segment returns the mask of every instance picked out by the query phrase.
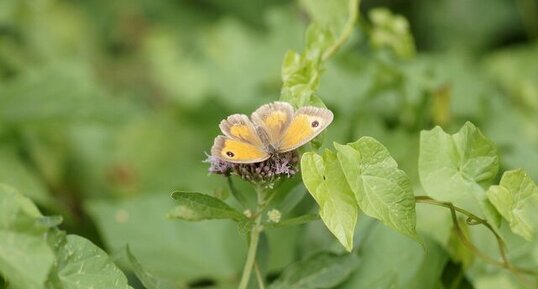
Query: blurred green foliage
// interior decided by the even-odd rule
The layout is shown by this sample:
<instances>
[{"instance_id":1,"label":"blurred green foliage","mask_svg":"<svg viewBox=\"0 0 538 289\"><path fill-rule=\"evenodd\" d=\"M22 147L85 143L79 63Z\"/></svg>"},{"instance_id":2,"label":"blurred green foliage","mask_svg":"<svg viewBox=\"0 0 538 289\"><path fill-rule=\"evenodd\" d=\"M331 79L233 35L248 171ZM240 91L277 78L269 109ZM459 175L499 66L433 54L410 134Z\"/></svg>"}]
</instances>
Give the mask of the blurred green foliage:
<instances>
[{"instance_id":1,"label":"blurred green foliage","mask_svg":"<svg viewBox=\"0 0 538 289\"><path fill-rule=\"evenodd\" d=\"M228 193L225 178L208 176L205 152L209 152L221 119L234 112L249 113L261 104L278 99L282 85L281 65L288 50L302 51L308 19L303 3L278 0L129 1L1 0L0 5L0 183L9 184L34 201L46 215L63 215L61 229L84 236L113 255L120 255L127 243L144 269L178 288L234 288L243 263L246 244L234 225L225 221L192 224L167 220L164 215L175 205L168 195L176 189L202 191L219 197ZM362 136L373 136L384 145L409 177L415 194L422 194L418 166L420 131L440 124L450 135L470 119L499 148L501 171L523 167L531 179L538 180L538 44L538 6L533 0L442 0L384 1L361 2L359 21L346 45L324 66L317 94L337 116L325 135L325 144L353 142ZM425 235L426 255L420 246L366 217L359 220L354 242L361 258L343 288L449 288L442 277L452 273L476 288L519 288L512 274L477 265L464 276L460 267L448 265L467 254L448 242L450 231L437 228L435 221L447 217L431 208L417 209L418 233ZM298 268L293 266L284 271L286 266L327 248L340 253L341 248L319 221L304 226L269 230L267 236L269 277ZM515 238L507 241L512 257L523 265L536 266L538 259L536 240L529 244ZM52 255L64 258L60 248L53 252L42 241L33 253L43 255L52 269ZM495 241L485 232L474 235L486 252L496 253ZM315 209L314 201L308 196L289 214L293 216ZM80 237L67 236L65 248L96 247ZM35 271L28 280L39 283L47 273ZM30 238L38 239L44 228L30 228ZM118 263L128 273L133 262L119 258ZM132 274L127 273L134 287L141 288ZM296 185L292 181L282 186L282 191ZM30 289L33 284L14 284ZM239 190L249 189L238 181ZM301 186L296 195L305 196ZM316 30L307 35L320 36Z\"/></svg>"}]
</instances>

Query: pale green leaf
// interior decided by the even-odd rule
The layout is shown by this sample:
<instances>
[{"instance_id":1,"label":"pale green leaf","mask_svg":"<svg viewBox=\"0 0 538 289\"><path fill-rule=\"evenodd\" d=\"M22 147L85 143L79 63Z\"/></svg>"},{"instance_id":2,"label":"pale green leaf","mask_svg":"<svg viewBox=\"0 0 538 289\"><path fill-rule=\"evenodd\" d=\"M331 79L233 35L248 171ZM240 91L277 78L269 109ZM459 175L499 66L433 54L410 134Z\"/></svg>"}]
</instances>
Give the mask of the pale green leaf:
<instances>
[{"instance_id":1,"label":"pale green leaf","mask_svg":"<svg viewBox=\"0 0 538 289\"><path fill-rule=\"evenodd\" d=\"M0 184L0 274L4 276L10 284L10 288L19 289L33 289L44 288L44 284L55 259L53 251L49 247L44 236L49 228L38 221L43 218L36 206L30 200L11 188Z\"/></svg>"},{"instance_id":2,"label":"pale green leaf","mask_svg":"<svg viewBox=\"0 0 538 289\"><path fill-rule=\"evenodd\" d=\"M353 254L340 255L335 255L327 253L319 253L305 260L300 261L291 265L283 272L282 276L269 287L271 289L304 289L331 288L343 282L357 266L358 262L357 257Z\"/></svg>"},{"instance_id":3,"label":"pale green leaf","mask_svg":"<svg viewBox=\"0 0 538 289\"><path fill-rule=\"evenodd\" d=\"M523 170L519 169L505 172L502 177L499 185L491 186L487 192L487 196L491 202L499 212L508 222L512 231L530 241L535 238L536 232L538 228L538 187L534 181Z\"/></svg>"},{"instance_id":4,"label":"pale green leaf","mask_svg":"<svg viewBox=\"0 0 538 289\"><path fill-rule=\"evenodd\" d=\"M131 288L128 284L127 279L121 270L115 265L107 254L87 239L74 235L67 235L58 249L57 256L57 267L54 272L58 275L53 277L50 284L54 289L79 289L102 288Z\"/></svg>"},{"instance_id":5,"label":"pale green leaf","mask_svg":"<svg viewBox=\"0 0 538 289\"><path fill-rule=\"evenodd\" d=\"M356 142L345 145L335 144L339 161L348 183L355 195L359 207L364 213L381 221L386 225L411 238L416 238L416 217L414 197L408 176L401 170L386 148L381 143L370 137L363 137Z\"/></svg>"},{"instance_id":6,"label":"pale green leaf","mask_svg":"<svg viewBox=\"0 0 538 289\"><path fill-rule=\"evenodd\" d=\"M237 221L242 221L246 219L245 215L244 215L232 208L221 200L205 194L186 192L174 192L171 197L180 203L179 205L168 213L168 217L174 219L176 218L191 221L197 221L211 219L231 219Z\"/></svg>"},{"instance_id":7,"label":"pale green leaf","mask_svg":"<svg viewBox=\"0 0 538 289\"><path fill-rule=\"evenodd\" d=\"M353 193L347 184L344 175L336 157L336 154L327 150L324 154L323 158L315 153L305 153L302 158L301 162L303 181L306 187L318 204L320 208L320 216L327 227L347 250L351 251L353 247L353 237L355 226L358 216L358 210Z\"/></svg>"},{"instance_id":8,"label":"pale green leaf","mask_svg":"<svg viewBox=\"0 0 538 289\"><path fill-rule=\"evenodd\" d=\"M484 187L490 184L495 177L499 168L499 158L494 144L488 139L472 123L467 122L460 131L452 135L446 133L439 126L429 131L422 131L420 139L419 166L420 181L426 193L435 199L451 202L460 207L466 208L476 214L481 212L491 221L495 223L496 213L488 206Z\"/></svg>"}]
</instances>

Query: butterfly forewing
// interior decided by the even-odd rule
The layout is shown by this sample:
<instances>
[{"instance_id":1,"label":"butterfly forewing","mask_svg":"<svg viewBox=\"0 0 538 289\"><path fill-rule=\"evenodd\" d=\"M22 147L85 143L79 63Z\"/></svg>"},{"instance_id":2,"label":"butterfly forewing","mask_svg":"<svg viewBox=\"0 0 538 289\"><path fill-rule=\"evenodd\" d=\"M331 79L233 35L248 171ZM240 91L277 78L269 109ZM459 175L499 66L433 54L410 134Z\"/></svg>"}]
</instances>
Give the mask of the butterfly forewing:
<instances>
[{"instance_id":1,"label":"butterfly forewing","mask_svg":"<svg viewBox=\"0 0 538 289\"><path fill-rule=\"evenodd\" d=\"M260 162L269 158L269 154L263 150L263 146L257 146L237 139L233 139L225 136L219 135L215 139L211 152L212 155L221 159L222 160L237 163L251 163Z\"/></svg>"},{"instance_id":2,"label":"butterfly forewing","mask_svg":"<svg viewBox=\"0 0 538 289\"><path fill-rule=\"evenodd\" d=\"M219 126L221 130L228 138L240 140L247 143L257 146L263 146L263 143L258 134L256 130L254 125L246 115L242 114L234 114L221 121Z\"/></svg>"},{"instance_id":3,"label":"butterfly forewing","mask_svg":"<svg viewBox=\"0 0 538 289\"><path fill-rule=\"evenodd\" d=\"M297 110L291 122L282 137L277 148L279 152L285 152L293 150L307 143L321 133L333 120L333 114L330 110L323 108L308 106L307 107L303 107Z\"/></svg>"},{"instance_id":4,"label":"butterfly forewing","mask_svg":"<svg viewBox=\"0 0 538 289\"><path fill-rule=\"evenodd\" d=\"M293 107L289 103L283 102L274 102L262 106L252 113L251 118L254 124L263 131L261 133L266 135L267 141L272 147L276 147L292 121L293 115Z\"/></svg>"}]
</instances>

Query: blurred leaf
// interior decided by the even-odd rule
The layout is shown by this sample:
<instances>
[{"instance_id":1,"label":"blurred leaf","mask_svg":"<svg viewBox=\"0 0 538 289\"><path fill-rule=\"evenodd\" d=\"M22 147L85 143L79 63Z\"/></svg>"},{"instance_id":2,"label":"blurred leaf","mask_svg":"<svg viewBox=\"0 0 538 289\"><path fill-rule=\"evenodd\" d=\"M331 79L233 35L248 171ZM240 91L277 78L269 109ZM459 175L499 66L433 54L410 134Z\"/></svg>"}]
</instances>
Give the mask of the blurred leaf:
<instances>
[{"instance_id":1,"label":"blurred leaf","mask_svg":"<svg viewBox=\"0 0 538 289\"><path fill-rule=\"evenodd\" d=\"M392 14L390 11L384 8L376 8L369 11L369 17L373 25L370 32L370 40L373 46L379 49L382 48L388 48L393 50L396 55L402 58L412 58L415 54L415 47L413 37L410 32L409 24L406 18L402 16Z\"/></svg>"},{"instance_id":2,"label":"blurred leaf","mask_svg":"<svg viewBox=\"0 0 538 289\"><path fill-rule=\"evenodd\" d=\"M57 264L55 270L57 276L53 277L49 285L53 288L64 289L107 288L132 288L127 284L127 279L121 270L115 265L107 254L101 249L94 245L91 241L76 235L67 235L58 250L57 255Z\"/></svg>"},{"instance_id":3,"label":"blurred leaf","mask_svg":"<svg viewBox=\"0 0 538 289\"><path fill-rule=\"evenodd\" d=\"M272 289L285 289L289 288L298 289L311 289L332 288L344 281L356 267L358 263L357 257L353 254L335 255L328 253L320 253L306 259L290 265L282 274L280 278L275 281L269 288Z\"/></svg>"},{"instance_id":4,"label":"blurred leaf","mask_svg":"<svg viewBox=\"0 0 538 289\"><path fill-rule=\"evenodd\" d=\"M291 103L297 107L314 104L313 94L317 91L323 63L328 58L345 42L351 33L357 17L359 1L353 0L315 1L305 0L301 2L313 19L306 32L306 40L304 52L302 54L289 50L284 57L281 72L283 82L280 99Z\"/></svg>"},{"instance_id":5,"label":"blurred leaf","mask_svg":"<svg viewBox=\"0 0 538 289\"><path fill-rule=\"evenodd\" d=\"M370 216L381 220L384 224L413 239L417 239L416 230L416 217L414 197L408 176L401 170L386 148L376 140L370 137L363 137L356 142L345 145L335 144L339 161L341 165L347 182L354 193L360 209Z\"/></svg>"},{"instance_id":6,"label":"blurred leaf","mask_svg":"<svg viewBox=\"0 0 538 289\"><path fill-rule=\"evenodd\" d=\"M3 146L0 149L0 182L19 187L24 194L39 204L49 208L55 206L53 199L48 190L46 185L41 178L38 177L17 155L16 150Z\"/></svg>"},{"instance_id":7,"label":"blurred leaf","mask_svg":"<svg viewBox=\"0 0 538 289\"><path fill-rule=\"evenodd\" d=\"M75 121L109 121L121 119L130 108L126 103L115 101L106 98L95 81L87 64L63 62L58 64L47 66L35 72L16 79L0 89L0 120L11 125L34 125L69 124Z\"/></svg>"},{"instance_id":8,"label":"blurred leaf","mask_svg":"<svg viewBox=\"0 0 538 289\"><path fill-rule=\"evenodd\" d=\"M491 183L495 177L499 168L499 158L494 144L488 139L472 123L467 122L458 133L451 135L444 132L439 126L429 131L422 131L420 139L419 169L420 181L426 193L436 199L451 202L460 207L465 208L475 213L482 212L490 221L495 219L495 212L488 206L484 187Z\"/></svg>"},{"instance_id":9,"label":"blurred leaf","mask_svg":"<svg viewBox=\"0 0 538 289\"><path fill-rule=\"evenodd\" d=\"M152 272L156 278L168 280L175 284L184 285L189 281L208 277L218 280L228 279L235 275L242 267L246 244L233 223L226 221L218 221L194 223L186 222L177 222L166 219L163 214L173 208L174 204L164 194L151 194L122 201L112 201L98 200L87 203L87 210L96 223L107 246L111 251L122 250L128 243L132 252L145 267L147 271ZM177 266L184 263L190 266Z\"/></svg>"},{"instance_id":10,"label":"blurred leaf","mask_svg":"<svg viewBox=\"0 0 538 289\"><path fill-rule=\"evenodd\" d=\"M168 213L167 217L174 219L181 219L189 221L197 221L211 219L231 219L235 221L240 222L246 219L246 216L232 208L222 201L218 199L205 194L185 192L174 192L171 197L180 203L178 206Z\"/></svg>"},{"instance_id":11,"label":"blurred leaf","mask_svg":"<svg viewBox=\"0 0 538 289\"><path fill-rule=\"evenodd\" d=\"M318 204L320 208L320 216L327 227L347 250L351 251L353 247L353 237L355 226L358 216L358 209L353 192L348 185L335 153L326 150L323 157L311 152L304 153L301 160L302 175L303 181L307 189Z\"/></svg>"},{"instance_id":12,"label":"blurred leaf","mask_svg":"<svg viewBox=\"0 0 538 289\"><path fill-rule=\"evenodd\" d=\"M127 246L126 251L128 258L135 273L138 278L142 283L146 289L173 289L177 288L167 282L163 280L157 278L147 271L145 269L139 262Z\"/></svg>"},{"instance_id":13,"label":"blurred leaf","mask_svg":"<svg viewBox=\"0 0 538 289\"><path fill-rule=\"evenodd\" d=\"M500 213L508 222L513 232L520 235L530 241L534 239L538 225L538 187L530 177L522 170L513 170L504 172L499 185L491 186L486 193L491 202Z\"/></svg>"},{"instance_id":14,"label":"blurred leaf","mask_svg":"<svg viewBox=\"0 0 538 289\"><path fill-rule=\"evenodd\" d=\"M31 200L25 197L10 187L0 184L0 272L6 279L14 289L37 289L45 288L44 284L48 276L49 272L55 261L55 257L53 252L49 247L45 238L48 227L43 225L38 221L43 217Z\"/></svg>"},{"instance_id":15,"label":"blurred leaf","mask_svg":"<svg viewBox=\"0 0 538 289\"><path fill-rule=\"evenodd\" d=\"M374 288L385 289L435 289L447 260L446 252L436 243L424 237L424 245L425 249L412 240L377 222L366 216L360 219L357 229L357 235L362 237L358 240L358 256L361 263L346 282L338 288L345 289L370 289Z\"/></svg>"}]
</instances>

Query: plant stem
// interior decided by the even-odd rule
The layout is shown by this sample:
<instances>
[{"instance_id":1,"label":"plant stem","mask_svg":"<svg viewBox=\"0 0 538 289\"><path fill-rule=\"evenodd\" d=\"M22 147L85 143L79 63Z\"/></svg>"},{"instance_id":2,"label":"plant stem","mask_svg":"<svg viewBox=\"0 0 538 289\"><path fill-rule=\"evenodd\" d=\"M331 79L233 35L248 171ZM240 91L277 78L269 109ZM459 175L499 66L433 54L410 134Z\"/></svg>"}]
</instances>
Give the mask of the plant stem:
<instances>
[{"instance_id":1,"label":"plant stem","mask_svg":"<svg viewBox=\"0 0 538 289\"><path fill-rule=\"evenodd\" d=\"M265 192L259 187L256 188L258 203L258 207L254 215L255 219L255 223L250 233L250 239L247 257L238 289L247 289L252 273L255 263L260 234L263 229L263 226L261 226L263 208L265 204L264 203Z\"/></svg>"},{"instance_id":2,"label":"plant stem","mask_svg":"<svg viewBox=\"0 0 538 289\"><path fill-rule=\"evenodd\" d=\"M349 8L350 14L345 25L343 30L336 42L331 46L326 49L322 56L322 60L325 61L333 55L347 40L353 31L354 25L358 16L358 12L359 0L352 0L349 4Z\"/></svg>"},{"instance_id":3,"label":"plant stem","mask_svg":"<svg viewBox=\"0 0 538 289\"><path fill-rule=\"evenodd\" d=\"M496 265L509 270L524 284L529 284L519 275L521 274L538 275L537 271L516 267L509 262L506 251L506 246L501 237L487 221L487 220L481 218L466 210L455 206L449 202L439 201L427 196L415 196L415 202L441 206L449 209L450 211L453 224L458 237L465 246L476 255L485 261L491 264ZM502 261L498 261L483 253L466 237L457 219L457 212L467 216L466 223L469 225L477 225L479 224L485 226L496 238L499 249L499 251Z\"/></svg>"},{"instance_id":4,"label":"plant stem","mask_svg":"<svg viewBox=\"0 0 538 289\"><path fill-rule=\"evenodd\" d=\"M259 289L265 289L263 278L257 262L255 262L255 271L258 283Z\"/></svg>"}]
</instances>

